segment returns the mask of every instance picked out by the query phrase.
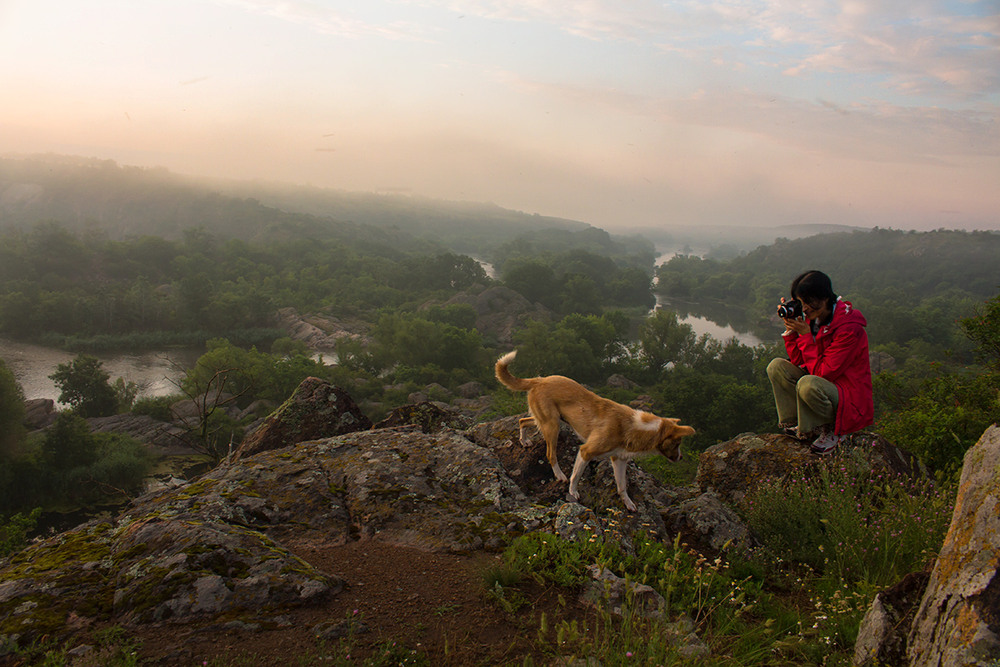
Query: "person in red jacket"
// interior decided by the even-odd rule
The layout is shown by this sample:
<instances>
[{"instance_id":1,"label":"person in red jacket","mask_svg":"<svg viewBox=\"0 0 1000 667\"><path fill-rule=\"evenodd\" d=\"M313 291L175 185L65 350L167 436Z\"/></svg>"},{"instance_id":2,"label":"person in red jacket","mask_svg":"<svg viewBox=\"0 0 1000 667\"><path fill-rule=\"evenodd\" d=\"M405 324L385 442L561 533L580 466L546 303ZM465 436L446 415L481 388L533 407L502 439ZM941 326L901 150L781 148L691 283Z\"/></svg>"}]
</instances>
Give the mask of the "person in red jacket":
<instances>
[{"instance_id":1,"label":"person in red jacket","mask_svg":"<svg viewBox=\"0 0 1000 667\"><path fill-rule=\"evenodd\" d=\"M861 430L874 422L874 410L869 352L865 317L849 302L835 295L829 276L812 269L795 278L790 289L791 296L801 304L802 316L782 318L786 329L782 336L789 357L772 360L767 369L774 395L780 428L787 434L812 443L812 451L823 454L832 452L845 435Z\"/></svg>"}]
</instances>

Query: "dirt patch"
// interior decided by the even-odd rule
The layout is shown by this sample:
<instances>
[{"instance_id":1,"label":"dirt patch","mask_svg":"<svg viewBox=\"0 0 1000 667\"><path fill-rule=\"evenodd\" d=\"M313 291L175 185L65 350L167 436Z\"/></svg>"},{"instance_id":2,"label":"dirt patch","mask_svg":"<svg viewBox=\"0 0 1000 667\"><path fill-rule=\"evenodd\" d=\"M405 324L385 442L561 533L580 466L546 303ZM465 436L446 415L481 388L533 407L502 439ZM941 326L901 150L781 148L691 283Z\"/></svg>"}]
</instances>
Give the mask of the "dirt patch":
<instances>
[{"instance_id":1,"label":"dirt patch","mask_svg":"<svg viewBox=\"0 0 1000 667\"><path fill-rule=\"evenodd\" d=\"M142 643L140 657L160 665L225 664L284 665L327 657L362 659L386 650L397 656L390 664L406 664L408 655L432 665L455 665L519 663L530 654L537 663L547 659L535 640L543 611L550 618L577 618L585 622L589 610L566 596L565 591L543 587L531 582L518 587L527 602L518 612L508 613L485 594L483 572L500 562L498 555L479 553L468 556L430 552L373 541L353 542L338 546L301 541L285 544L293 553L325 572L343 577L348 587L322 605L288 612L281 628L263 629L235 623L197 627L166 624L129 629Z\"/></svg>"}]
</instances>

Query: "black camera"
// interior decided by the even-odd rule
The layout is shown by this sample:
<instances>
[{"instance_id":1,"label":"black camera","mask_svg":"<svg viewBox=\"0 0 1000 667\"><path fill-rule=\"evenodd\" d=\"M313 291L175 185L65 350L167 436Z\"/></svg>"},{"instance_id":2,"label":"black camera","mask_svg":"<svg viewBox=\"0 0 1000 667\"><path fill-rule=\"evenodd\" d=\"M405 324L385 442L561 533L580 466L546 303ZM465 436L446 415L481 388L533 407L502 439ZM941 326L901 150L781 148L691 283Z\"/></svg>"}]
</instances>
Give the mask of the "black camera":
<instances>
[{"instance_id":1,"label":"black camera","mask_svg":"<svg viewBox=\"0 0 1000 667\"><path fill-rule=\"evenodd\" d=\"M780 304L777 309L778 316L783 319L798 319L802 314L802 304L798 299L785 302Z\"/></svg>"}]
</instances>

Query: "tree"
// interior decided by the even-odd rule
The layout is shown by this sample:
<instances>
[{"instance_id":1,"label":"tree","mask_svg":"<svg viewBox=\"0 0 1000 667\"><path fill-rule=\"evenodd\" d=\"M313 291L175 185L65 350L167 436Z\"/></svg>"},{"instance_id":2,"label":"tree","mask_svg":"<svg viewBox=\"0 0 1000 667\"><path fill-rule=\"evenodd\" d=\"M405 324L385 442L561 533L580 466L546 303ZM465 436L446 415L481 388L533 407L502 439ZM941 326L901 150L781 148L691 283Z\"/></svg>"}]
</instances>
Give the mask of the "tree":
<instances>
[{"instance_id":1,"label":"tree","mask_svg":"<svg viewBox=\"0 0 1000 667\"><path fill-rule=\"evenodd\" d=\"M0 461L7 461L16 454L24 438L24 421L25 411L23 391L13 374L0 358Z\"/></svg>"},{"instance_id":2,"label":"tree","mask_svg":"<svg viewBox=\"0 0 1000 667\"><path fill-rule=\"evenodd\" d=\"M502 277L507 287L519 293L530 301L537 302L550 307L555 305L555 299L559 289L555 273L552 267L538 259L525 259L517 258L506 261L502 269Z\"/></svg>"},{"instance_id":3,"label":"tree","mask_svg":"<svg viewBox=\"0 0 1000 667\"><path fill-rule=\"evenodd\" d=\"M979 346L978 353L983 360L997 370L1000 370L1000 294L988 300L982 307L976 309L975 316L960 320L960 324L966 336Z\"/></svg>"},{"instance_id":4,"label":"tree","mask_svg":"<svg viewBox=\"0 0 1000 667\"><path fill-rule=\"evenodd\" d=\"M589 276L577 273L565 275L560 292L561 302L558 309L567 313L596 314L600 312L603 301L598 283Z\"/></svg>"},{"instance_id":5,"label":"tree","mask_svg":"<svg viewBox=\"0 0 1000 667\"><path fill-rule=\"evenodd\" d=\"M517 363L523 376L544 375L564 375L575 379L583 383L595 383L601 381L602 361L594 352L588 342L580 338L578 332L568 327L552 326L536 320L529 322L514 335L518 351Z\"/></svg>"},{"instance_id":6,"label":"tree","mask_svg":"<svg viewBox=\"0 0 1000 667\"><path fill-rule=\"evenodd\" d=\"M110 385L110 375L104 371L102 362L93 356L82 354L66 364L59 364L55 373L49 376L60 391L59 402L68 404L82 417L100 417L115 414L118 408L119 398L114 386Z\"/></svg>"},{"instance_id":7,"label":"tree","mask_svg":"<svg viewBox=\"0 0 1000 667\"><path fill-rule=\"evenodd\" d=\"M87 467L97 459L97 440L90 431L85 419L71 412L60 412L51 427L46 430L42 446L43 458L48 468L60 471L67 471L74 468Z\"/></svg>"},{"instance_id":8,"label":"tree","mask_svg":"<svg viewBox=\"0 0 1000 667\"><path fill-rule=\"evenodd\" d=\"M640 331L640 340L643 357L650 368L655 371L663 370L669 363L679 364L686 361L697 340L691 325L679 323L675 312L661 309L657 311L642 324Z\"/></svg>"},{"instance_id":9,"label":"tree","mask_svg":"<svg viewBox=\"0 0 1000 667\"><path fill-rule=\"evenodd\" d=\"M378 367L389 368L397 364L415 367L433 365L445 371L474 368L482 359L482 338L477 331L459 328L453 325L434 322L409 313L384 313L379 319L372 331L372 337L374 341L372 354L374 362Z\"/></svg>"}]
</instances>

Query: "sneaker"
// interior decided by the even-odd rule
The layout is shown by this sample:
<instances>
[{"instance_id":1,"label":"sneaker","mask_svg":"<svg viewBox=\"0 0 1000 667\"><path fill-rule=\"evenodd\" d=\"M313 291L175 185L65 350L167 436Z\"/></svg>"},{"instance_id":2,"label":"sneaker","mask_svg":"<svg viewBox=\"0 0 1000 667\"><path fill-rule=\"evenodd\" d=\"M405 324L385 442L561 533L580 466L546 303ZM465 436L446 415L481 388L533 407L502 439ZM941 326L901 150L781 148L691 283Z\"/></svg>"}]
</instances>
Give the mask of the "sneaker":
<instances>
[{"instance_id":1,"label":"sneaker","mask_svg":"<svg viewBox=\"0 0 1000 667\"><path fill-rule=\"evenodd\" d=\"M838 444L840 443L844 436L829 432L821 435L813 442L810 449L814 453L820 455L826 455L831 454L835 451Z\"/></svg>"},{"instance_id":2,"label":"sneaker","mask_svg":"<svg viewBox=\"0 0 1000 667\"><path fill-rule=\"evenodd\" d=\"M798 439L798 435L797 426L793 424L794 425L779 425L780 432L785 435L792 438Z\"/></svg>"}]
</instances>

